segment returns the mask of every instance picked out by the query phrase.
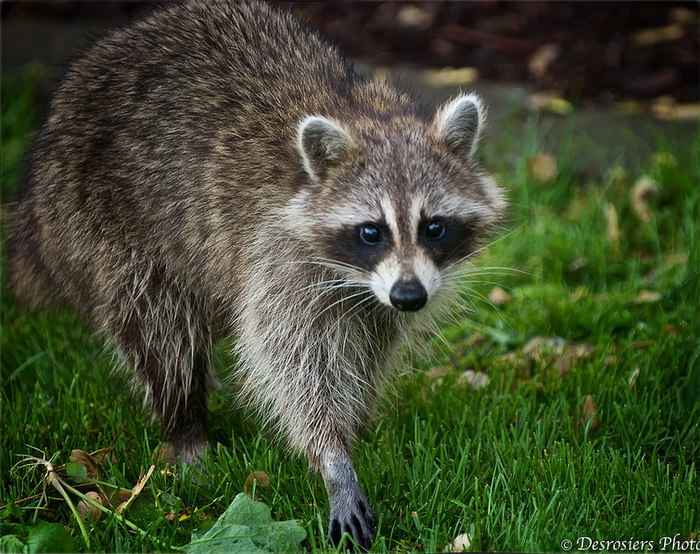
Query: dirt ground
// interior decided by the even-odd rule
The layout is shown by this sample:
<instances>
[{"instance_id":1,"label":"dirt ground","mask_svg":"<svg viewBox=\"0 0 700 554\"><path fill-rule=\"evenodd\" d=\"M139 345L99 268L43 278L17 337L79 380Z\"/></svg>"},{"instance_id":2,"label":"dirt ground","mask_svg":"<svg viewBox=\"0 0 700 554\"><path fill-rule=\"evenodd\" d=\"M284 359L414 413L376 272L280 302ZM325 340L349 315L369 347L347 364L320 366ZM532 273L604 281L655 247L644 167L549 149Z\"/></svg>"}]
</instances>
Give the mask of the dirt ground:
<instances>
[{"instance_id":1,"label":"dirt ground","mask_svg":"<svg viewBox=\"0 0 700 554\"><path fill-rule=\"evenodd\" d=\"M626 1L620 2L475 0L471 1L397 2L274 2L291 8L350 55L377 65L411 64L429 67L473 67L482 79L526 82L544 91L551 91L570 99L604 104L629 100L647 100L668 97L678 102L699 102L700 95L700 4L696 2L664 1ZM27 2L7 1L2 3L2 17L17 20L39 17L61 19L80 17L104 18L110 23L119 23L153 7L153 3L116 0L98 2L55 0L51 2Z\"/></svg>"}]
</instances>

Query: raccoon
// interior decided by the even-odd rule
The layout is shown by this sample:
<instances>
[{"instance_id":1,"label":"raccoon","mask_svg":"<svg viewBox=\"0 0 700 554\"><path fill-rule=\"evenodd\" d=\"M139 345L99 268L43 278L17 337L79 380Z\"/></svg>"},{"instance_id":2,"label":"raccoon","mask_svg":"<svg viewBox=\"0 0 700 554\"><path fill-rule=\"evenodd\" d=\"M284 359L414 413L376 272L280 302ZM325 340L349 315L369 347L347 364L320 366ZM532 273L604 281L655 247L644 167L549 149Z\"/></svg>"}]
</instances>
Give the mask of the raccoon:
<instances>
[{"instance_id":1,"label":"raccoon","mask_svg":"<svg viewBox=\"0 0 700 554\"><path fill-rule=\"evenodd\" d=\"M506 204L502 192L474 158L486 114L478 96L464 93L435 110L405 89L360 75L338 51L286 13L265 4L195 0L166 6L104 37L73 63L51 103L49 117L32 144L12 214L7 263L10 286L31 308L72 304L93 321L133 370L153 413L169 433L183 464L195 463L206 455L209 360L213 342L233 336L237 363L231 373L244 382L241 394L324 479L330 506L329 538L337 545L347 533L357 544L369 549L376 535L376 517L358 482L351 459L353 445L373 413L397 354L436 313L456 301L455 275L501 223Z\"/></svg>"}]
</instances>

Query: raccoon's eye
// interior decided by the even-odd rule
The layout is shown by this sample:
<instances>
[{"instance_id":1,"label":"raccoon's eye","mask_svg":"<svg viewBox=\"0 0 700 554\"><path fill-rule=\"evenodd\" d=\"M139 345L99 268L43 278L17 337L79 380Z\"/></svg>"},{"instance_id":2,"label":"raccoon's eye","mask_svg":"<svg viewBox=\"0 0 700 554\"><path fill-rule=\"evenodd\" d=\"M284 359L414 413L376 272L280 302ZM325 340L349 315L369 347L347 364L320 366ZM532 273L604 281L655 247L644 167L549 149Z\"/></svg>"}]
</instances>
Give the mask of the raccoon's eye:
<instances>
[{"instance_id":1,"label":"raccoon's eye","mask_svg":"<svg viewBox=\"0 0 700 554\"><path fill-rule=\"evenodd\" d=\"M365 224L360 227L359 234L360 232L360 238L367 244L376 244L382 241L382 235L381 231L377 225L371 224Z\"/></svg>"},{"instance_id":2,"label":"raccoon's eye","mask_svg":"<svg viewBox=\"0 0 700 554\"><path fill-rule=\"evenodd\" d=\"M445 233L445 225L442 221L438 220L433 220L428 223L425 228L424 232L427 239L433 240L437 240L442 238Z\"/></svg>"}]
</instances>

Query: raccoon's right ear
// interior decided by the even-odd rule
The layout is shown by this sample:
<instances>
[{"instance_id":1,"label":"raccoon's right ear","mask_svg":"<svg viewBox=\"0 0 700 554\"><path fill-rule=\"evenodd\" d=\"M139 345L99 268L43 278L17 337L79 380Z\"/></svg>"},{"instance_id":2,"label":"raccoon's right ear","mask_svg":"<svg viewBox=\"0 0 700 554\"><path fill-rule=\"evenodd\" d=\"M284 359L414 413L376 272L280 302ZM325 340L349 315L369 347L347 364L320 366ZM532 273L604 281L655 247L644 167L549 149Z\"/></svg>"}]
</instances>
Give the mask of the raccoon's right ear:
<instances>
[{"instance_id":1,"label":"raccoon's right ear","mask_svg":"<svg viewBox=\"0 0 700 554\"><path fill-rule=\"evenodd\" d=\"M297 130L297 144L302 157L304 167L310 177L316 180L322 179L327 169L347 156L353 144L350 135L339 125L319 116L309 116L300 121Z\"/></svg>"},{"instance_id":2,"label":"raccoon's right ear","mask_svg":"<svg viewBox=\"0 0 700 554\"><path fill-rule=\"evenodd\" d=\"M459 96L440 107L436 114L434 122L436 138L447 145L455 153L466 158L471 158L475 153L485 120L485 109L480 97L474 94L468 94Z\"/></svg>"}]
</instances>

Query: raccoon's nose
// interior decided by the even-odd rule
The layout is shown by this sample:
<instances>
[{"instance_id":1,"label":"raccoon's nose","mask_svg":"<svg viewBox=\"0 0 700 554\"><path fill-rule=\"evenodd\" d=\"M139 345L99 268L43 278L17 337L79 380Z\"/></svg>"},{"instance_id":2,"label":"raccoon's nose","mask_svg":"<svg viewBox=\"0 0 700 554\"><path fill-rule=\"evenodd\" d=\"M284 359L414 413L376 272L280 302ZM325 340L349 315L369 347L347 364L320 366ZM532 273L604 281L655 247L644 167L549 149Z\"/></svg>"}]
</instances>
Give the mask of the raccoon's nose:
<instances>
[{"instance_id":1,"label":"raccoon's nose","mask_svg":"<svg viewBox=\"0 0 700 554\"><path fill-rule=\"evenodd\" d=\"M428 296L426 290L418 280L409 280L405 281L397 281L392 287L390 291L390 301L394 307L401 311L418 311L426 304Z\"/></svg>"}]
</instances>

